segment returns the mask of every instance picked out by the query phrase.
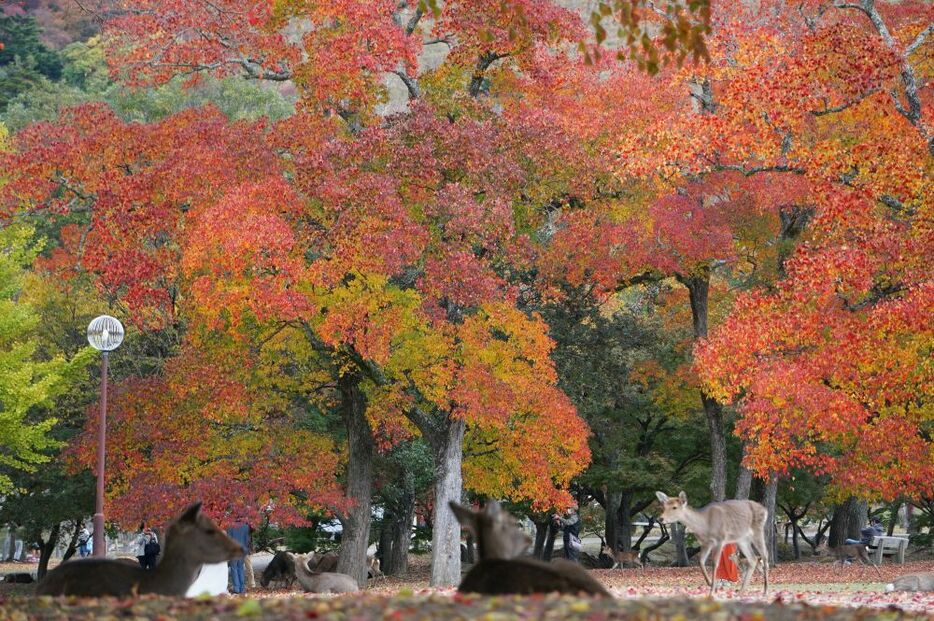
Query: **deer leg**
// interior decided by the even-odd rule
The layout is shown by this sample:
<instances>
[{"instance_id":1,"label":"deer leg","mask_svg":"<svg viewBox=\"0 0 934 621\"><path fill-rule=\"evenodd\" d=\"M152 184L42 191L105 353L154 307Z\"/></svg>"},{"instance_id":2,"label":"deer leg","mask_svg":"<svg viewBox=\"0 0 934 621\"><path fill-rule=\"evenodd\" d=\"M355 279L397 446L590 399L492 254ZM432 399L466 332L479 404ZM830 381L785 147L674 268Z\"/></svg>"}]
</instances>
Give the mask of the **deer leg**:
<instances>
[{"instance_id":1,"label":"deer leg","mask_svg":"<svg viewBox=\"0 0 934 621\"><path fill-rule=\"evenodd\" d=\"M713 597L714 592L716 589L716 576L725 543L720 541L716 546L715 551L713 565L713 573L710 580L710 584L709 597Z\"/></svg>"},{"instance_id":2,"label":"deer leg","mask_svg":"<svg viewBox=\"0 0 934 621\"><path fill-rule=\"evenodd\" d=\"M872 566L875 571L880 579L882 579L881 572L877 564L872 561L869 556L865 549L862 549L859 555L861 561L864 565L868 565Z\"/></svg>"},{"instance_id":3,"label":"deer leg","mask_svg":"<svg viewBox=\"0 0 934 621\"><path fill-rule=\"evenodd\" d=\"M768 549L765 543L764 532L761 530L753 534L752 543L757 553L760 557L759 561L762 561L764 580L764 587L763 594L768 594L768 582L769 556Z\"/></svg>"},{"instance_id":4,"label":"deer leg","mask_svg":"<svg viewBox=\"0 0 934 621\"><path fill-rule=\"evenodd\" d=\"M700 553L700 565L702 570L706 585L711 586L712 584L711 576L708 575L706 563L711 551L711 545L703 545L702 549Z\"/></svg>"},{"instance_id":5,"label":"deer leg","mask_svg":"<svg viewBox=\"0 0 934 621\"><path fill-rule=\"evenodd\" d=\"M747 586L749 581L753 576L758 565L758 559L753 552L749 542L747 541L737 541L737 546L746 560L746 566L741 584L739 589L739 593L742 593Z\"/></svg>"}]
</instances>

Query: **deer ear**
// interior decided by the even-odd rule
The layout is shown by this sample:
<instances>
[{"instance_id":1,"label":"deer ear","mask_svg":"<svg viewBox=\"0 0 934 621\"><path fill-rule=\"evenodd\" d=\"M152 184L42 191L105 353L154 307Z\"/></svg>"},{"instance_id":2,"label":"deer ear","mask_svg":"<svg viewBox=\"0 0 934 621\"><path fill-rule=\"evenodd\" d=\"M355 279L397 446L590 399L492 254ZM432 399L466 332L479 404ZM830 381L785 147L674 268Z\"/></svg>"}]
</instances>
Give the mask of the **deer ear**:
<instances>
[{"instance_id":1,"label":"deer ear","mask_svg":"<svg viewBox=\"0 0 934 621\"><path fill-rule=\"evenodd\" d=\"M683 504L687 505L688 502L686 494L683 490L679 493L679 499Z\"/></svg>"},{"instance_id":2,"label":"deer ear","mask_svg":"<svg viewBox=\"0 0 934 621\"><path fill-rule=\"evenodd\" d=\"M473 531L475 530L476 520L476 515L474 511L455 502L451 501L449 504L456 518L461 525Z\"/></svg>"},{"instance_id":3,"label":"deer ear","mask_svg":"<svg viewBox=\"0 0 934 621\"><path fill-rule=\"evenodd\" d=\"M197 501L188 507L182 514L179 519L180 522L195 522L200 512L202 505L202 501Z\"/></svg>"},{"instance_id":4,"label":"deer ear","mask_svg":"<svg viewBox=\"0 0 934 621\"><path fill-rule=\"evenodd\" d=\"M656 491L656 496L661 503L664 503L668 501L669 497L664 493L660 491Z\"/></svg>"}]
</instances>

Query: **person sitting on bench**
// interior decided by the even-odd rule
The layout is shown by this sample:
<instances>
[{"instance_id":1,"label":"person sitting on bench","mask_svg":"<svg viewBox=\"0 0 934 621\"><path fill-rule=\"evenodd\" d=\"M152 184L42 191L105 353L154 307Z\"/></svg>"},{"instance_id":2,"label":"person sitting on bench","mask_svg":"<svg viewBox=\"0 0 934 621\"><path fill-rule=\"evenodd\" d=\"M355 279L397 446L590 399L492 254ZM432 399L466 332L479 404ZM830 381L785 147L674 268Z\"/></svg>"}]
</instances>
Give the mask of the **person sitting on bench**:
<instances>
[{"instance_id":1,"label":"person sitting on bench","mask_svg":"<svg viewBox=\"0 0 934 621\"><path fill-rule=\"evenodd\" d=\"M884 532L880 518L871 518L869 526L860 530L861 538L858 540L847 538L845 541L846 544L862 544L867 546L871 545L874 537L882 536Z\"/></svg>"}]
</instances>

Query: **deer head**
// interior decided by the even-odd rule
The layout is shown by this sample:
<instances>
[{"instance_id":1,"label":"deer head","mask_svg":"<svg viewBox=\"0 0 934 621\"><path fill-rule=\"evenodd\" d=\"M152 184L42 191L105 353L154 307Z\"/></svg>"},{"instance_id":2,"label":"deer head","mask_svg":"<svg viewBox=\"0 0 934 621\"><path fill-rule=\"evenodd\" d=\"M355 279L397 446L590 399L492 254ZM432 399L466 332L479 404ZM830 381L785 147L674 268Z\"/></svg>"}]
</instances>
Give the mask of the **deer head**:
<instances>
[{"instance_id":1,"label":"deer head","mask_svg":"<svg viewBox=\"0 0 934 621\"><path fill-rule=\"evenodd\" d=\"M477 542L480 559L510 559L518 557L525 552L531 542L531 538L519 528L514 518L502 509L496 501L490 501L482 510L475 511L454 502L450 503L451 508L460 524L474 536Z\"/></svg>"},{"instance_id":2,"label":"deer head","mask_svg":"<svg viewBox=\"0 0 934 621\"><path fill-rule=\"evenodd\" d=\"M187 508L184 513L169 526L166 533L166 554L170 546L175 549L177 545L185 556L198 559L201 563L218 563L242 557L244 553L243 548L216 525L212 520L201 513L201 502L196 502Z\"/></svg>"},{"instance_id":3,"label":"deer head","mask_svg":"<svg viewBox=\"0 0 934 621\"><path fill-rule=\"evenodd\" d=\"M688 506L687 496L684 491L680 492L677 498L671 498L662 492L657 490L656 495L662 506L662 513L658 520L663 523L671 523L681 521Z\"/></svg>"}]
</instances>

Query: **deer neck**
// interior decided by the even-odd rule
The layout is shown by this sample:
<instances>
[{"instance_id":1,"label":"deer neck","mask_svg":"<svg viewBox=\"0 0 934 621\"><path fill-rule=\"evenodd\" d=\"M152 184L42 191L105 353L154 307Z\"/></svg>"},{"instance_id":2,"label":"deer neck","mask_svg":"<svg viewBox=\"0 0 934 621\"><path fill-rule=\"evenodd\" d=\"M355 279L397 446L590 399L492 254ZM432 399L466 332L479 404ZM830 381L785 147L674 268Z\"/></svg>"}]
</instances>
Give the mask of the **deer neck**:
<instances>
[{"instance_id":1,"label":"deer neck","mask_svg":"<svg viewBox=\"0 0 934 621\"><path fill-rule=\"evenodd\" d=\"M169 540L162 558L155 568L146 573L141 586L147 591L163 594L183 595L194 582L203 563L191 559L179 545L175 545Z\"/></svg>"},{"instance_id":2,"label":"deer neck","mask_svg":"<svg viewBox=\"0 0 934 621\"><path fill-rule=\"evenodd\" d=\"M682 511L682 515L679 520L683 523L687 530L699 536L706 536L707 526L707 520L701 512L687 505Z\"/></svg>"}]
</instances>

